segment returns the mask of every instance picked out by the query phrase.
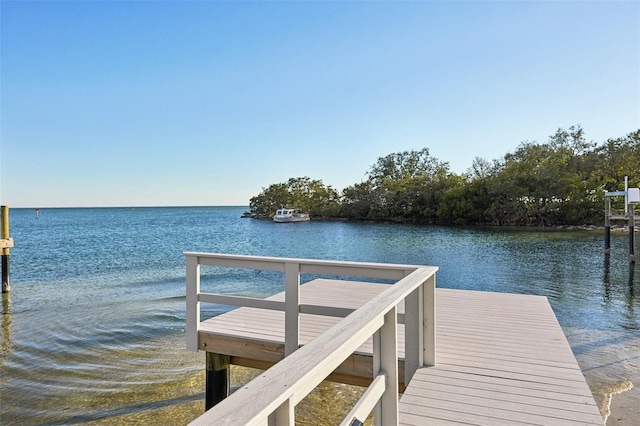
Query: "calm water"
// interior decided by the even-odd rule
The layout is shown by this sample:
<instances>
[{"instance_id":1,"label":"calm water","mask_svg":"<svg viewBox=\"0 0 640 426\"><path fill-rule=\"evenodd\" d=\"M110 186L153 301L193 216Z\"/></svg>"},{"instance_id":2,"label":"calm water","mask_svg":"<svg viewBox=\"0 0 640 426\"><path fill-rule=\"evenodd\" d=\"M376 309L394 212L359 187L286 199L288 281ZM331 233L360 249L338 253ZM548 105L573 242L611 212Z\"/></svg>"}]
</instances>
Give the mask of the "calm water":
<instances>
[{"instance_id":1,"label":"calm water","mask_svg":"<svg viewBox=\"0 0 640 426\"><path fill-rule=\"evenodd\" d=\"M4 425L100 423L119 424L184 424L202 413L204 356L184 350L185 264L182 251L207 251L242 254L439 265L438 287L547 295L597 399L632 382L640 386L640 267L633 269L628 264L628 235L613 235L611 264L604 263L602 233L435 227L368 223L317 222L283 224L240 218L243 207L211 207L203 208L41 209L39 219L31 209L11 209L11 234L17 245L11 252L12 293L2 301L2 332L0 336L0 423ZM206 277L203 281L224 291L235 288L244 294L268 295L283 289L266 274L246 275L233 271L226 274ZM321 388L314 397L318 401L353 397L354 389L337 386ZM309 411L310 424L321 422L313 404L300 408ZM252 373L238 368L232 372L237 382L245 380Z\"/></svg>"}]
</instances>

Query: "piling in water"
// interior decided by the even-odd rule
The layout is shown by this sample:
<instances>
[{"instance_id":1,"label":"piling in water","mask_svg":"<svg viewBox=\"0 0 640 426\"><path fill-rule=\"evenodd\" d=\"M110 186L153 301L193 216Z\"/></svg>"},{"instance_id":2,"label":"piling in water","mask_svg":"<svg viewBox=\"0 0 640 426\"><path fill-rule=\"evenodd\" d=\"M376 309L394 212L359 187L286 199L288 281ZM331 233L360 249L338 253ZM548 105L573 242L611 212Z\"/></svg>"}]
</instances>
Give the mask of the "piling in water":
<instances>
[{"instance_id":1,"label":"piling in water","mask_svg":"<svg viewBox=\"0 0 640 426\"><path fill-rule=\"evenodd\" d=\"M629 260L631 263L635 263L635 208L634 204L629 204Z\"/></svg>"},{"instance_id":2,"label":"piling in water","mask_svg":"<svg viewBox=\"0 0 640 426\"><path fill-rule=\"evenodd\" d=\"M2 282L2 293L8 293L10 290L10 271L9 256L11 243L9 229L9 206L1 206L1 232L0 239L7 245L3 245L1 258Z\"/></svg>"},{"instance_id":3,"label":"piling in water","mask_svg":"<svg viewBox=\"0 0 640 426\"><path fill-rule=\"evenodd\" d=\"M208 410L226 398L230 393L230 356L210 352L206 352L206 381L205 410Z\"/></svg>"}]
</instances>

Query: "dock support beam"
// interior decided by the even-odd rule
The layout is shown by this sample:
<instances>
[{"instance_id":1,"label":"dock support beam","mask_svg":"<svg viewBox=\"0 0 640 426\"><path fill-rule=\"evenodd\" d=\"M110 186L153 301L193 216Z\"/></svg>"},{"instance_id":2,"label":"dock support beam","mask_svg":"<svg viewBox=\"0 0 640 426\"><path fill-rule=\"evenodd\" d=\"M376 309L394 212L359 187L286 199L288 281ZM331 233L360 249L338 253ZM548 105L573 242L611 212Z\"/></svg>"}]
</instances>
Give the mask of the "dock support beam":
<instances>
[{"instance_id":1,"label":"dock support beam","mask_svg":"<svg viewBox=\"0 0 640 426\"><path fill-rule=\"evenodd\" d=\"M230 356L210 352L206 352L206 383L205 406L205 410L208 410L229 396L230 392Z\"/></svg>"},{"instance_id":2,"label":"dock support beam","mask_svg":"<svg viewBox=\"0 0 640 426\"><path fill-rule=\"evenodd\" d=\"M10 249L7 247L3 247L2 250L1 260L2 282L2 293L6 293L10 292L10 274L9 259ZM10 239L9 226L9 206L1 206L1 232L0 239L8 241Z\"/></svg>"}]
</instances>

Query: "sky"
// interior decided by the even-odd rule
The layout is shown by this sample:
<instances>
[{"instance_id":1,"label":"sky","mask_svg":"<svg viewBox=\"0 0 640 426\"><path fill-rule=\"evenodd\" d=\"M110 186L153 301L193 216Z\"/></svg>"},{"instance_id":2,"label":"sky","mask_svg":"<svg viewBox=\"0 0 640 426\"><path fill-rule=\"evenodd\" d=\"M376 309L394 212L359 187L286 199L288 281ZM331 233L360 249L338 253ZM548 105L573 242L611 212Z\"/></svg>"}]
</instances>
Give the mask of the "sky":
<instances>
[{"instance_id":1,"label":"sky","mask_svg":"<svg viewBox=\"0 0 640 426\"><path fill-rule=\"evenodd\" d=\"M543 143L559 128L581 125L587 139L599 143L640 129L640 1L184 1L0 1L0 204L18 207L246 205L267 186L304 175L340 190L364 180L377 159L396 152L428 148L431 156L448 163L453 173L465 173L476 157L498 161L525 141Z\"/></svg>"}]
</instances>

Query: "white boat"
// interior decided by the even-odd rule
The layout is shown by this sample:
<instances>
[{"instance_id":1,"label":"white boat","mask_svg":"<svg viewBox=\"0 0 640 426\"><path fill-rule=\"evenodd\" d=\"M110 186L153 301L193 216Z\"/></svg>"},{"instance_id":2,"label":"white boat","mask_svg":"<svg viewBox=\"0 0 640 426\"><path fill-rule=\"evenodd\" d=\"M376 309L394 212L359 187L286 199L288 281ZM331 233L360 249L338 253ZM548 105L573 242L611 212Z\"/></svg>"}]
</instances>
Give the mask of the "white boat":
<instances>
[{"instance_id":1,"label":"white boat","mask_svg":"<svg viewBox=\"0 0 640 426\"><path fill-rule=\"evenodd\" d=\"M300 222L309 221L310 217L308 213L303 213L301 209L288 209L284 208L282 209L278 209L273 217L273 221L281 223L290 222Z\"/></svg>"}]
</instances>

